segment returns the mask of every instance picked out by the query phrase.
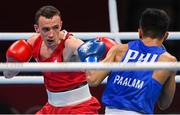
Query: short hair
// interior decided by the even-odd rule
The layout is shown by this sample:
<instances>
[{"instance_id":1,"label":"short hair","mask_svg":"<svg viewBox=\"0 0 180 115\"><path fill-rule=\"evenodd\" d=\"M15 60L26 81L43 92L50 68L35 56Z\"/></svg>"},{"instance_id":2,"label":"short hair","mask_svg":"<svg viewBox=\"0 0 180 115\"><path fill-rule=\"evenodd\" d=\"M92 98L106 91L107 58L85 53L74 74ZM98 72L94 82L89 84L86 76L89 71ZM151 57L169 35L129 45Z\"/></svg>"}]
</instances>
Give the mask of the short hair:
<instances>
[{"instance_id":1,"label":"short hair","mask_svg":"<svg viewBox=\"0 0 180 115\"><path fill-rule=\"evenodd\" d=\"M59 10L53 6L49 5L41 7L39 10L38 9L35 15L35 23L38 24L39 18L41 16L45 17L49 19L56 15L60 16L61 19L61 14Z\"/></svg>"},{"instance_id":2,"label":"short hair","mask_svg":"<svg viewBox=\"0 0 180 115\"><path fill-rule=\"evenodd\" d=\"M168 29L170 21L169 17L165 11L161 9L152 8L148 8L143 12L142 12L139 23L139 28L140 26L143 32L143 35L147 37L158 38L162 38L164 35L167 30L168 32Z\"/></svg>"}]
</instances>

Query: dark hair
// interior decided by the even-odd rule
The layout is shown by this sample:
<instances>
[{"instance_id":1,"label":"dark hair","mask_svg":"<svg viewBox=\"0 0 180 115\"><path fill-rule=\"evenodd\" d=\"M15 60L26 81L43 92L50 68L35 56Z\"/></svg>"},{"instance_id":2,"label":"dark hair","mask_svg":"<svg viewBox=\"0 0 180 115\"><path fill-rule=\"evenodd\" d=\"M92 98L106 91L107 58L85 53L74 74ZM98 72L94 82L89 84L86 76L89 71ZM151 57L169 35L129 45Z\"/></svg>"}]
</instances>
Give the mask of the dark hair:
<instances>
[{"instance_id":1,"label":"dark hair","mask_svg":"<svg viewBox=\"0 0 180 115\"><path fill-rule=\"evenodd\" d=\"M60 16L61 18L61 14L59 10L53 6L47 5L49 6L44 6L42 7L36 12L35 17L35 23L38 24L39 17L42 16L47 18L51 18L56 15Z\"/></svg>"},{"instance_id":2,"label":"dark hair","mask_svg":"<svg viewBox=\"0 0 180 115\"><path fill-rule=\"evenodd\" d=\"M168 32L168 29L170 21L169 17L165 11L160 9L152 8L147 8L142 14L139 22L139 26L140 26L143 32L143 35L147 37L158 38L162 38L164 35L167 30Z\"/></svg>"}]
</instances>

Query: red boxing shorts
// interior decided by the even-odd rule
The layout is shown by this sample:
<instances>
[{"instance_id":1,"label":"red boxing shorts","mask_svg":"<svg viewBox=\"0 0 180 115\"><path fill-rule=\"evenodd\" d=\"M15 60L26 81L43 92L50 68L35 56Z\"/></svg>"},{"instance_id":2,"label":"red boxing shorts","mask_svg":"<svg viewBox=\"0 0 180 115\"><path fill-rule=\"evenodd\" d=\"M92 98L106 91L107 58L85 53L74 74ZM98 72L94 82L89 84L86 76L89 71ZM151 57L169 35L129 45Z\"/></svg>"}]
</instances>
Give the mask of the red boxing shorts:
<instances>
[{"instance_id":1,"label":"red boxing shorts","mask_svg":"<svg viewBox=\"0 0 180 115\"><path fill-rule=\"evenodd\" d=\"M98 110L100 109L100 105L96 98L92 97L91 99L76 105L67 106L61 107L57 107L50 105L48 102L43 106L44 107L35 114L98 114Z\"/></svg>"}]
</instances>

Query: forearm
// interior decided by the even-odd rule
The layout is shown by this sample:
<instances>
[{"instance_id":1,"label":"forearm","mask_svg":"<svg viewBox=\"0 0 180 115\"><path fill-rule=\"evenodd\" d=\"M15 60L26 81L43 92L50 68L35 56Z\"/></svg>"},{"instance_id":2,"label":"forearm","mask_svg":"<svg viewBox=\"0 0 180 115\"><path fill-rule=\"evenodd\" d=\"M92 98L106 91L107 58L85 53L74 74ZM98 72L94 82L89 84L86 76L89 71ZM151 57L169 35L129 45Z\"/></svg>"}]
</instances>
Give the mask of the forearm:
<instances>
[{"instance_id":1,"label":"forearm","mask_svg":"<svg viewBox=\"0 0 180 115\"><path fill-rule=\"evenodd\" d=\"M99 71L95 70L93 71L87 71L86 74L86 79L89 85L92 86L96 86L100 84L107 76L109 72L110 71L101 71L97 70Z\"/></svg>"}]
</instances>

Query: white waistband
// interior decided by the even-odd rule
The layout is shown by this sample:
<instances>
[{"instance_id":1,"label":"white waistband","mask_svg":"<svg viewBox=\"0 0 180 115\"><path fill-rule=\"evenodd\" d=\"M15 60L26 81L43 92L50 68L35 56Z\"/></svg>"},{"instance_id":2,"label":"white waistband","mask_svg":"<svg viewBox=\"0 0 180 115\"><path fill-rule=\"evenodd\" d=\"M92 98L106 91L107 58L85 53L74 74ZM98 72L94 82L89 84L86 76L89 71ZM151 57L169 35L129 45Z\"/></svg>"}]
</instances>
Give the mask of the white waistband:
<instances>
[{"instance_id":1,"label":"white waistband","mask_svg":"<svg viewBox=\"0 0 180 115\"><path fill-rule=\"evenodd\" d=\"M122 115L120 114L125 115L143 115L143 114L135 111L131 111L119 109L107 107L105 109L105 115Z\"/></svg>"},{"instance_id":2,"label":"white waistband","mask_svg":"<svg viewBox=\"0 0 180 115\"><path fill-rule=\"evenodd\" d=\"M91 94L90 93L88 84L85 85L76 89L70 90L71 91L59 92L51 92L47 90L48 98L48 102L52 105L58 107L72 105L80 103L90 99L91 98Z\"/></svg>"}]
</instances>

